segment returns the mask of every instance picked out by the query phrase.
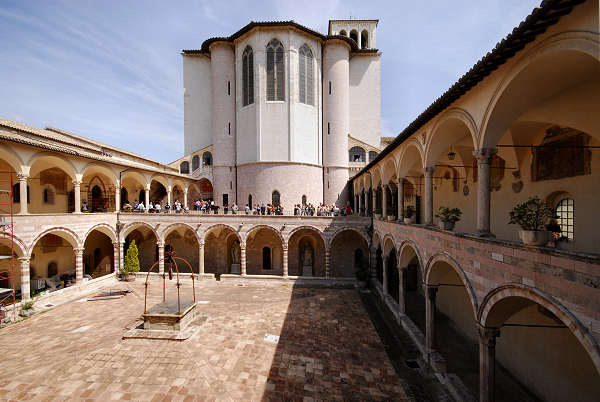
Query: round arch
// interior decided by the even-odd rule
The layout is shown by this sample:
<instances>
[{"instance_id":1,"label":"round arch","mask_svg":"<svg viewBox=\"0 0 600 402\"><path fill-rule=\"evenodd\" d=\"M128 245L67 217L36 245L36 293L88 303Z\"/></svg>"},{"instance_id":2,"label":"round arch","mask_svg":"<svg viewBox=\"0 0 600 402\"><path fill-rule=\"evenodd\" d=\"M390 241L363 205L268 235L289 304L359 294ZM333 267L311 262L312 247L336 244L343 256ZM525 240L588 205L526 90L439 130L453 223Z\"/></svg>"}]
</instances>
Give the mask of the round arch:
<instances>
[{"instance_id":1,"label":"round arch","mask_svg":"<svg viewBox=\"0 0 600 402\"><path fill-rule=\"evenodd\" d=\"M413 252L417 259L420 273L423 278L425 277L425 265L423 259L416 243L412 240L406 239L399 244L398 249L398 256L401 266L409 261L403 261L403 257L405 257L408 249L412 249Z\"/></svg>"},{"instance_id":2,"label":"round arch","mask_svg":"<svg viewBox=\"0 0 600 402\"><path fill-rule=\"evenodd\" d=\"M352 231L358 234L366 243L369 246L370 242L366 234L355 228L349 227L343 227L335 230L330 237L329 243L328 241L326 244L329 249L337 236L341 233L345 231Z\"/></svg>"},{"instance_id":3,"label":"round arch","mask_svg":"<svg viewBox=\"0 0 600 402\"><path fill-rule=\"evenodd\" d=\"M478 304L476 295L466 274L455 259L447 253L442 251L431 256L427 263L425 270L425 285L436 285L441 276L448 272L448 270L441 271L434 269L437 263L441 262L453 269L458 276L465 287L467 293L470 300L474 319L477 319Z\"/></svg>"},{"instance_id":4,"label":"round arch","mask_svg":"<svg viewBox=\"0 0 600 402\"><path fill-rule=\"evenodd\" d=\"M50 161L53 166L58 168L65 172L71 179L71 180L75 180L77 177L77 170L74 166L69 160L62 157L56 154L48 152L40 152L35 154L27 161L27 165L32 169L35 163L42 160L46 159Z\"/></svg>"},{"instance_id":5,"label":"round arch","mask_svg":"<svg viewBox=\"0 0 600 402\"><path fill-rule=\"evenodd\" d=\"M18 257L24 257L28 255L28 249L25 243L18 237L13 235L12 240L12 244L13 242L15 252L16 252ZM5 241L10 245L11 241L11 237L5 232L1 232L3 233L0 233L0 242Z\"/></svg>"},{"instance_id":6,"label":"round arch","mask_svg":"<svg viewBox=\"0 0 600 402\"><path fill-rule=\"evenodd\" d=\"M397 248L396 246L397 244L392 234L386 234L383 239L383 254L387 256L392 250L396 250Z\"/></svg>"},{"instance_id":7,"label":"round arch","mask_svg":"<svg viewBox=\"0 0 600 402\"><path fill-rule=\"evenodd\" d=\"M477 322L484 327L498 327L511 316L525 307L535 303L550 311L568 327L589 355L599 375L600 375L600 348L585 326L558 300L550 295L536 288L517 283L512 283L495 288L485 296L477 313Z\"/></svg>"},{"instance_id":8,"label":"round arch","mask_svg":"<svg viewBox=\"0 0 600 402\"><path fill-rule=\"evenodd\" d=\"M86 233L83 239L84 244L88 237L92 231L96 230L104 234L110 238L112 242L117 242L117 236L115 230L109 225L105 223L101 223L91 227Z\"/></svg>"},{"instance_id":9,"label":"round arch","mask_svg":"<svg viewBox=\"0 0 600 402\"><path fill-rule=\"evenodd\" d=\"M279 239L281 243L282 246L287 246L287 243L284 238L279 231L275 228L269 225L255 225L257 226L253 226L250 230L248 230L243 238L244 243L246 243L249 237L254 233L261 229L266 229L271 231L274 232Z\"/></svg>"},{"instance_id":10,"label":"round arch","mask_svg":"<svg viewBox=\"0 0 600 402\"><path fill-rule=\"evenodd\" d=\"M97 163L92 162L88 164L81 170L81 174L83 178L88 174L90 170L94 169L98 169L99 172L102 173L110 179L112 184L118 184L118 175L114 171L114 170L107 166Z\"/></svg>"},{"instance_id":11,"label":"round arch","mask_svg":"<svg viewBox=\"0 0 600 402\"><path fill-rule=\"evenodd\" d=\"M433 167L440 158L440 156L450 148L455 143L460 141L467 136L471 138L472 149L476 149L478 142L477 133L478 133L476 124L473 118L466 110L459 108L451 108L443 113L438 119L432 129L425 147L424 158L424 166Z\"/></svg>"},{"instance_id":12,"label":"round arch","mask_svg":"<svg viewBox=\"0 0 600 402\"><path fill-rule=\"evenodd\" d=\"M424 153L421 146L419 142L413 138L406 141L406 146L400 155L399 161L397 165L397 177L405 177L414 166L417 165L417 169L421 172L424 167Z\"/></svg>"},{"instance_id":13,"label":"round arch","mask_svg":"<svg viewBox=\"0 0 600 402\"><path fill-rule=\"evenodd\" d=\"M52 234L60 237L67 241L73 248L82 248L83 244L80 239L78 235L73 231L67 228L61 227L54 227L46 230L39 234L30 244L27 255L30 257L33 250L38 241L48 234Z\"/></svg>"},{"instance_id":14,"label":"round arch","mask_svg":"<svg viewBox=\"0 0 600 402\"><path fill-rule=\"evenodd\" d=\"M287 245L294 234L302 230L308 230L315 233L322 241L325 246L327 243L323 233L320 229L314 226L306 225L302 225L304 226L299 226L294 228L292 231L287 234L286 238L286 242L285 244Z\"/></svg>"},{"instance_id":15,"label":"round arch","mask_svg":"<svg viewBox=\"0 0 600 402\"><path fill-rule=\"evenodd\" d=\"M197 232L193 227L186 223L181 222L177 222L169 225L161 232L162 236L160 240L164 243L169 234L174 230L178 228L184 228L188 229L193 232L195 237L200 244L201 240L201 239Z\"/></svg>"},{"instance_id":16,"label":"round arch","mask_svg":"<svg viewBox=\"0 0 600 402\"><path fill-rule=\"evenodd\" d=\"M132 232L139 227L145 227L149 229L155 236L158 242L161 238L158 234L154 227L147 223L146 222L136 221L137 222L132 222L125 225L121 230L122 233L121 236L124 239Z\"/></svg>"},{"instance_id":17,"label":"round arch","mask_svg":"<svg viewBox=\"0 0 600 402\"><path fill-rule=\"evenodd\" d=\"M0 144L0 159L2 159L10 166L11 166L16 173L24 173L22 170L22 166L25 164L22 159L14 149L8 145L4 144Z\"/></svg>"},{"instance_id":18,"label":"round arch","mask_svg":"<svg viewBox=\"0 0 600 402\"><path fill-rule=\"evenodd\" d=\"M390 181L395 177L397 177L397 167L395 159L391 156L385 161L385 162L382 167L382 180L383 184L389 184Z\"/></svg>"},{"instance_id":19,"label":"round arch","mask_svg":"<svg viewBox=\"0 0 600 402\"><path fill-rule=\"evenodd\" d=\"M214 224L205 229L199 237L201 243L205 243L206 239L206 238L210 233L213 230L217 228L224 228L228 229L232 232L233 232L240 242L241 243L245 243L245 239L242 239L242 238L236 229L235 230L232 226L225 224Z\"/></svg>"}]
</instances>

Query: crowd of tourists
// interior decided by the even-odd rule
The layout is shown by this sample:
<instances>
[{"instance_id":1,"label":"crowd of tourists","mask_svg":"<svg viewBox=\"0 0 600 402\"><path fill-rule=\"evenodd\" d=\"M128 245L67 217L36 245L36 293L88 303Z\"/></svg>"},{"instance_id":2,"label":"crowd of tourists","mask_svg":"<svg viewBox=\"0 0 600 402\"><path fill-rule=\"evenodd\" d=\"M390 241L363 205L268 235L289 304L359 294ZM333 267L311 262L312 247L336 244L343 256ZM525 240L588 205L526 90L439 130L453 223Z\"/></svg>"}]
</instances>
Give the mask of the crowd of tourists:
<instances>
[{"instance_id":1,"label":"crowd of tourists","mask_svg":"<svg viewBox=\"0 0 600 402\"><path fill-rule=\"evenodd\" d=\"M170 213L172 208L173 213L189 213L189 208L183 205L179 200L175 200L172 206L167 202L163 205L162 202L158 201L153 202L149 201L147 209L144 202L134 201L133 206L127 199L123 204L122 211L127 212L134 212L143 213L147 211L149 213Z\"/></svg>"},{"instance_id":2,"label":"crowd of tourists","mask_svg":"<svg viewBox=\"0 0 600 402\"><path fill-rule=\"evenodd\" d=\"M294 207L294 215L299 216L341 216L352 215L353 211L349 204L344 208L339 208L336 204L330 205L321 203L316 207L311 203L306 204L296 204Z\"/></svg>"}]
</instances>

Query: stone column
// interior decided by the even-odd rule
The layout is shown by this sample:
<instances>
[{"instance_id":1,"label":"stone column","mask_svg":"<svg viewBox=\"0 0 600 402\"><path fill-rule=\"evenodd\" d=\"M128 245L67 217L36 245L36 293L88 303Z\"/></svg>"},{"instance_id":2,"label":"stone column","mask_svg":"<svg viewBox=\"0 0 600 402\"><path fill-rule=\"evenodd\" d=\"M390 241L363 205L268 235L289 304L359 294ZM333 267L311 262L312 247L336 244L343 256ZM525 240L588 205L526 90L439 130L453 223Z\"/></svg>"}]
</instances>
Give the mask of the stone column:
<instances>
[{"instance_id":1,"label":"stone column","mask_svg":"<svg viewBox=\"0 0 600 402\"><path fill-rule=\"evenodd\" d=\"M399 296L398 300L399 308L399 314L406 314L405 299L405 286L407 272L407 268L400 268L400 259L398 259L399 279Z\"/></svg>"},{"instance_id":2,"label":"stone column","mask_svg":"<svg viewBox=\"0 0 600 402\"><path fill-rule=\"evenodd\" d=\"M398 212L397 217L399 221L402 221L404 217L404 179L399 177L398 182Z\"/></svg>"},{"instance_id":3,"label":"stone column","mask_svg":"<svg viewBox=\"0 0 600 402\"><path fill-rule=\"evenodd\" d=\"M325 274L326 278L329 278L330 274L330 247L326 247L325 250Z\"/></svg>"},{"instance_id":4,"label":"stone column","mask_svg":"<svg viewBox=\"0 0 600 402\"><path fill-rule=\"evenodd\" d=\"M24 215L29 213L28 212L27 196L28 194L27 189L27 185L28 175L24 174L17 174L17 177L19 181L20 201L20 214Z\"/></svg>"},{"instance_id":5,"label":"stone column","mask_svg":"<svg viewBox=\"0 0 600 402\"><path fill-rule=\"evenodd\" d=\"M496 328L490 328L479 326L478 330L479 334L480 356L480 402L494 402L495 398L495 354L496 338L500 336L500 331Z\"/></svg>"},{"instance_id":6,"label":"stone column","mask_svg":"<svg viewBox=\"0 0 600 402\"><path fill-rule=\"evenodd\" d=\"M477 160L478 177L477 192L477 231L480 236L491 236L490 223L490 165L493 155L497 152L496 149L481 149L473 152L473 154Z\"/></svg>"},{"instance_id":7,"label":"stone column","mask_svg":"<svg viewBox=\"0 0 600 402\"><path fill-rule=\"evenodd\" d=\"M376 252L377 252L376 248L372 247L370 249L370 276L373 281L376 281L377 271L377 259Z\"/></svg>"},{"instance_id":8,"label":"stone column","mask_svg":"<svg viewBox=\"0 0 600 402\"><path fill-rule=\"evenodd\" d=\"M121 268L119 264L120 264L121 259L120 254L121 249L118 242L113 242L113 271L115 274L120 271Z\"/></svg>"},{"instance_id":9,"label":"stone column","mask_svg":"<svg viewBox=\"0 0 600 402\"><path fill-rule=\"evenodd\" d=\"M205 271L204 262L204 242L200 242L202 243L199 243L199 276L201 277L203 276Z\"/></svg>"},{"instance_id":10,"label":"stone column","mask_svg":"<svg viewBox=\"0 0 600 402\"><path fill-rule=\"evenodd\" d=\"M184 193L183 207L186 208L184 207L188 206L188 188L186 187L183 189Z\"/></svg>"},{"instance_id":11,"label":"stone column","mask_svg":"<svg viewBox=\"0 0 600 402\"><path fill-rule=\"evenodd\" d=\"M167 188L167 202L170 206L169 214L173 210L173 206L171 200L172 202L172 188L173 187L169 186Z\"/></svg>"},{"instance_id":12,"label":"stone column","mask_svg":"<svg viewBox=\"0 0 600 402\"><path fill-rule=\"evenodd\" d=\"M355 213L360 216L362 215L362 198L363 196L361 192L358 197L358 207L359 208L355 209Z\"/></svg>"},{"instance_id":13,"label":"stone column","mask_svg":"<svg viewBox=\"0 0 600 402\"><path fill-rule=\"evenodd\" d=\"M385 295L389 294L388 288L387 267L388 257L384 255L383 258L383 284L382 282L383 290L383 294Z\"/></svg>"},{"instance_id":14,"label":"stone column","mask_svg":"<svg viewBox=\"0 0 600 402\"><path fill-rule=\"evenodd\" d=\"M20 263L21 275L21 298L23 301L31 299L30 298L30 258L26 257L18 258Z\"/></svg>"},{"instance_id":15,"label":"stone column","mask_svg":"<svg viewBox=\"0 0 600 402\"><path fill-rule=\"evenodd\" d=\"M288 277L288 245L286 244L284 244L282 248L283 250L283 277Z\"/></svg>"},{"instance_id":16,"label":"stone column","mask_svg":"<svg viewBox=\"0 0 600 402\"><path fill-rule=\"evenodd\" d=\"M122 271L124 267L124 244L122 241L119 245L119 257L120 261L119 266L120 270Z\"/></svg>"},{"instance_id":17,"label":"stone column","mask_svg":"<svg viewBox=\"0 0 600 402\"><path fill-rule=\"evenodd\" d=\"M247 275L246 266L247 268L246 255L246 247L245 243L240 243L240 271L242 276L246 276Z\"/></svg>"},{"instance_id":18,"label":"stone column","mask_svg":"<svg viewBox=\"0 0 600 402\"><path fill-rule=\"evenodd\" d=\"M427 225L433 225L433 175L435 168L433 167L428 167L424 169L425 183L425 216L424 223Z\"/></svg>"},{"instance_id":19,"label":"stone column","mask_svg":"<svg viewBox=\"0 0 600 402\"><path fill-rule=\"evenodd\" d=\"M165 263L164 256L165 258L164 251L164 244L163 242L159 242L157 243L158 249L158 257L159 261L158 266L158 271L159 275L165 274L164 273Z\"/></svg>"},{"instance_id":20,"label":"stone column","mask_svg":"<svg viewBox=\"0 0 600 402\"><path fill-rule=\"evenodd\" d=\"M374 188L372 188L372 201L371 216L375 215L374 214L374 210L376 209L376 189Z\"/></svg>"},{"instance_id":21,"label":"stone column","mask_svg":"<svg viewBox=\"0 0 600 402\"><path fill-rule=\"evenodd\" d=\"M81 181L77 180L73 180L74 190L74 213L81 213L81 196L80 189Z\"/></svg>"},{"instance_id":22,"label":"stone column","mask_svg":"<svg viewBox=\"0 0 600 402\"><path fill-rule=\"evenodd\" d=\"M83 281L83 255L84 249L82 248L74 248L73 250L75 254L75 260L76 280L76 284L81 284Z\"/></svg>"},{"instance_id":23,"label":"stone column","mask_svg":"<svg viewBox=\"0 0 600 402\"><path fill-rule=\"evenodd\" d=\"M119 212L120 210L120 206L121 202L120 199L121 187L119 182L117 182L115 189L115 212Z\"/></svg>"},{"instance_id":24,"label":"stone column","mask_svg":"<svg viewBox=\"0 0 600 402\"><path fill-rule=\"evenodd\" d=\"M434 286L427 285L426 288L426 352L429 354L435 350L435 322L436 302L436 298L438 287Z\"/></svg>"},{"instance_id":25,"label":"stone column","mask_svg":"<svg viewBox=\"0 0 600 402\"><path fill-rule=\"evenodd\" d=\"M145 197L145 213L149 213L148 208L150 200L150 192L151 184L149 183L148 182L146 186Z\"/></svg>"},{"instance_id":26,"label":"stone column","mask_svg":"<svg viewBox=\"0 0 600 402\"><path fill-rule=\"evenodd\" d=\"M384 220L387 219L387 190L388 186L386 185L382 185L382 217Z\"/></svg>"}]
</instances>

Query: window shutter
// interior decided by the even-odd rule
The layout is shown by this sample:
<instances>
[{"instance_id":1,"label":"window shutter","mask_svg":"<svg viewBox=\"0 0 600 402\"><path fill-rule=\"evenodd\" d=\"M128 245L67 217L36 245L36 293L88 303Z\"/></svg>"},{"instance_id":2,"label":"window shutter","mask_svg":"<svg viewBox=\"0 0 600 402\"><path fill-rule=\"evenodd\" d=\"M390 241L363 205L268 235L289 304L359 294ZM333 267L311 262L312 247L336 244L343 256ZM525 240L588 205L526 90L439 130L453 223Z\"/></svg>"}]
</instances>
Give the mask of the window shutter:
<instances>
[{"instance_id":1,"label":"window shutter","mask_svg":"<svg viewBox=\"0 0 600 402\"><path fill-rule=\"evenodd\" d=\"M314 92L313 69L313 61L312 52L309 50L306 55L306 68L307 72L306 75L306 83L307 101L306 103L310 105L314 105Z\"/></svg>"},{"instance_id":2,"label":"window shutter","mask_svg":"<svg viewBox=\"0 0 600 402\"><path fill-rule=\"evenodd\" d=\"M248 55L245 51L244 54L242 58L242 77L243 81L242 85L243 99L243 106L249 105L248 104L248 84L249 86L248 77L248 59L249 59Z\"/></svg>"},{"instance_id":3,"label":"window shutter","mask_svg":"<svg viewBox=\"0 0 600 402\"><path fill-rule=\"evenodd\" d=\"M303 47L301 48L299 54L299 103L306 103L306 59Z\"/></svg>"},{"instance_id":4,"label":"window shutter","mask_svg":"<svg viewBox=\"0 0 600 402\"><path fill-rule=\"evenodd\" d=\"M254 102L254 87L253 83L254 79L253 66L253 53L251 49L248 55L248 86L247 90L248 94L248 104L253 104Z\"/></svg>"},{"instance_id":5,"label":"window shutter","mask_svg":"<svg viewBox=\"0 0 600 402\"><path fill-rule=\"evenodd\" d=\"M275 67L274 52L272 48L267 49L267 101L275 101Z\"/></svg>"},{"instance_id":6,"label":"window shutter","mask_svg":"<svg viewBox=\"0 0 600 402\"><path fill-rule=\"evenodd\" d=\"M284 61L284 54L283 50L280 46L276 52L276 75L277 97L277 101L284 101L284 97L285 93L284 89L285 87Z\"/></svg>"}]
</instances>

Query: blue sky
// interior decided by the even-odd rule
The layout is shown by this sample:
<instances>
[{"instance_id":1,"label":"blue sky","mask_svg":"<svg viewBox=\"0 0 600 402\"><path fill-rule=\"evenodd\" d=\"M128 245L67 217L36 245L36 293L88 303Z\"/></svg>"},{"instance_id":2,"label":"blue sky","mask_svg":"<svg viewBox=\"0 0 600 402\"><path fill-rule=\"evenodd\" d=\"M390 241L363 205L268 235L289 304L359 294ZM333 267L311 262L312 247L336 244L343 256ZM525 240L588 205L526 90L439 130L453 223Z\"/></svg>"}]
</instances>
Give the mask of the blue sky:
<instances>
[{"instance_id":1,"label":"blue sky","mask_svg":"<svg viewBox=\"0 0 600 402\"><path fill-rule=\"evenodd\" d=\"M292 1L152 1L114 0L14 1L0 0L0 116L39 127L52 126L132 151L162 162L171 162L183 155L183 95L181 49L198 48L205 39L215 36L228 36L252 20L293 20L325 34L329 19L358 18L379 19L377 46L382 52L382 135L396 135L529 14L540 0L366 1L330 1L314 0Z\"/></svg>"}]
</instances>

